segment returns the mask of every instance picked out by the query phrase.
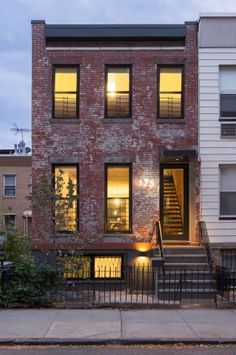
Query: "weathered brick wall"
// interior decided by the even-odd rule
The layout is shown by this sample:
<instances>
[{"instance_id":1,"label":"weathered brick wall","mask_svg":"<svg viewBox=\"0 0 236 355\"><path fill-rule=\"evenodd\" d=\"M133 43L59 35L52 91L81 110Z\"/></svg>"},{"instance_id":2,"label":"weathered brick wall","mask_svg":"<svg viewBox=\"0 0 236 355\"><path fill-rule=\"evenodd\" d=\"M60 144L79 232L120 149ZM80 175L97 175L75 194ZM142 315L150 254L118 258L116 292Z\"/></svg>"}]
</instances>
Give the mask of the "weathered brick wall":
<instances>
[{"instance_id":1,"label":"weathered brick wall","mask_svg":"<svg viewBox=\"0 0 236 355\"><path fill-rule=\"evenodd\" d=\"M128 242L142 240L147 236L151 221L156 219L159 214L159 167L160 157L164 149L197 149L197 66L196 23L187 23L187 29L186 46L185 50L159 50L117 51L55 50L46 51L44 33L44 23L33 23L33 107L32 111L33 119L33 179L35 180L42 174L46 172L51 173L51 163L56 161L59 157L66 162L79 162L80 178L79 184L80 194L80 231L81 237L104 235L104 163L112 161L117 162L133 162L133 234L125 237L114 237L104 236L102 241L124 241ZM157 123L157 68L158 64L185 64L185 123ZM80 117L78 121L68 122L52 121L52 64L78 64L80 68ZM132 120L118 122L104 121L104 87L105 81L104 64L132 64ZM34 239L43 243L50 241L50 232L42 228L40 234L35 230ZM140 189L139 179L144 177L154 178L155 186L151 189ZM35 214L33 220L34 225L43 225L43 221ZM198 219L198 197L195 202L196 222ZM197 197L199 192L196 185ZM198 176L195 181L198 185Z\"/></svg>"}]
</instances>

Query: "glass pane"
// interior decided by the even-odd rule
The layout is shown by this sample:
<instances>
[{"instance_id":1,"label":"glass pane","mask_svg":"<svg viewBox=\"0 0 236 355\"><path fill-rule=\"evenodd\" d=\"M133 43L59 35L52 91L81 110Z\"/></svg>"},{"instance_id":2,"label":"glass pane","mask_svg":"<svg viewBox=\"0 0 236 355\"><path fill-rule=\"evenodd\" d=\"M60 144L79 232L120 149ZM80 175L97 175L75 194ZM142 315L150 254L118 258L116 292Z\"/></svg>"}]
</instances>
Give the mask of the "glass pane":
<instances>
[{"instance_id":1,"label":"glass pane","mask_svg":"<svg viewBox=\"0 0 236 355\"><path fill-rule=\"evenodd\" d=\"M225 68L220 68L220 87L221 93L228 93L228 94L232 93L236 93L236 67L223 67Z\"/></svg>"},{"instance_id":2,"label":"glass pane","mask_svg":"<svg viewBox=\"0 0 236 355\"><path fill-rule=\"evenodd\" d=\"M160 71L160 92L180 92L182 89L182 72L181 68L161 68Z\"/></svg>"},{"instance_id":3,"label":"glass pane","mask_svg":"<svg viewBox=\"0 0 236 355\"><path fill-rule=\"evenodd\" d=\"M108 117L125 117L129 116L129 94L122 93L108 93L107 100L107 113Z\"/></svg>"},{"instance_id":4,"label":"glass pane","mask_svg":"<svg viewBox=\"0 0 236 355\"><path fill-rule=\"evenodd\" d=\"M107 174L107 197L110 198L128 198L129 196L129 167L127 166L111 166L113 167L108 167Z\"/></svg>"},{"instance_id":5,"label":"glass pane","mask_svg":"<svg viewBox=\"0 0 236 355\"><path fill-rule=\"evenodd\" d=\"M181 117L182 112L181 111L181 107L182 103L181 102L182 98L181 94L160 94L160 102L159 113L160 117Z\"/></svg>"},{"instance_id":6,"label":"glass pane","mask_svg":"<svg viewBox=\"0 0 236 355\"><path fill-rule=\"evenodd\" d=\"M236 117L236 94L221 94L220 97L220 113L221 117Z\"/></svg>"},{"instance_id":7,"label":"glass pane","mask_svg":"<svg viewBox=\"0 0 236 355\"><path fill-rule=\"evenodd\" d=\"M107 85L107 91L110 92L124 91L128 92L129 90L129 68L108 68Z\"/></svg>"},{"instance_id":8,"label":"glass pane","mask_svg":"<svg viewBox=\"0 0 236 355\"><path fill-rule=\"evenodd\" d=\"M184 170L176 168L177 169L171 169L167 168L163 170L163 233L165 238L170 239L174 236L177 237L183 237L184 213Z\"/></svg>"},{"instance_id":9,"label":"glass pane","mask_svg":"<svg viewBox=\"0 0 236 355\"><path fill-rule=\"evenodd\" d=\"M56 167L55 168L55 186L57 190L57 192L60 196L58 197L67 197L71 194L75 196L77 193L76 189L77 185L77 168L74 166L58 166Z\"/></svg>"},{"instance_id":10,"label":"glass pane","mask_svg":"<svg viewBox=\"0 0 236 355\"><path fill-rule=\"evenodd\" d=\"M221 192L220 195L220 215L223 216L236 216L236 192Z\"/></svg>"},{"instance_id":11,"label":"glass pane","mask_svg":"<svg viewBox=\"0 0 236 355\"><path fill-rule=\"evenodd\" d=\"M77 171L76 167L72 166L59 166L55 168L55 185L57 197L55 205L55 231L77 231Z\"/></svg>"},{"instance_id":12,"label":"glass pane","mask_svg":"<svg viewBox=\"0 0 236 355\"><path fill-rule=\"evenodd\" d=\"M77 68L56 68L55 71L55 92L76 92L77 90Z\"/></svg>"},{"instance_id":13,"label":"glass pane","mask_svg":"<svg viewBox=\"0 0 236 355\"><path fill-rule=\"evenodd\" d=\"M226 168L226 167L220 169L221 176L220 183L220 190L223 191L236 191L236 167L230 167Z\"/></svg>"},{"instance_id":14,"label":"glass pane","mask_svg":"<svg viewBox=\"0 0 236 355\"><path fill-rule=\"evenodd\" d=\"M5 186L15 186L15 175L6 175L5 177L4 175L5 182Z\"/></svg>"},{"instance_id":15,"label":"glass pane","mask_svg":"<svg viewBox=\"0 0 236 355\"><path fill-rule=\"evenodd\" d=\"M64 265L64 278L67 279L85 279L90 278L90 257L84 256L75 256L73 257L69 257L63 258L66 260L62 260L62 261Z\"/></svg>"},{"instance_id":16,"label":"glass pane","mask_svg":"<svg viewBox=\"0 0 236 355\"><path fill-rule=\"evenodd\" d=\"M15 215L5 215L4 218L5 226L8 227L14 227L15 225Z\"/></svg>"},{"instance_id":17,"label":"glass pane","mask_svg":"<svg viewBox=\"0 0 236 355\"><path fill-rule=\"evenodd\" d=\"M76 94L65 94L67 93L60 94L56 93L55 95L54 110L55 117L58 117L75 118L77 114L77 107Z\"/></svg>"},{"instance_id":18,"label":"glass pane","mask_svg":"<svg viewBox=\"0 0 236 355\"><path fill-rule=\"evenodd\" d=\"M100 256L94 258L94 272L95 278L121 278L121 270L122 258L120 257L104 257Z\"/></svg>"},{"instance_id":19,"label":"glass pane","mask_svg":"<svg viewBox=\"0 0 236 355\"><path fill-rule=\"evenodd\" d=\"M128 231L129 229L129 199L124 199L116 198L114 199L108 199L107 204L107 229L110 231Z\"/></svg>"}]
</instances>

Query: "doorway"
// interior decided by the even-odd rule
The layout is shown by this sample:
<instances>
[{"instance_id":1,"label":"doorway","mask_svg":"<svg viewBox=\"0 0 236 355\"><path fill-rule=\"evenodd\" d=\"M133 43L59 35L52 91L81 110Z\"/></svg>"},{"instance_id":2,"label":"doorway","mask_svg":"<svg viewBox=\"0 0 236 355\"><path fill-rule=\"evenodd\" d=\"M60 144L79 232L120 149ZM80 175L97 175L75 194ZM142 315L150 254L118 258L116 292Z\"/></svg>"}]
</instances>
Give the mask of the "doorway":
<instances>
[{"instance_id":1,"label":"doorway","mask_svg":"<svg viewBox=\"0 0 236 355\"><path fill-rule=\"evenodd\" d=\"M163 239L169 241L188 241L189 238L188 233L188 197L189 193L188 170L188 165L182 164L162 164L160 168L160 215L162 227Z\"/></svg>"}]
</instances>

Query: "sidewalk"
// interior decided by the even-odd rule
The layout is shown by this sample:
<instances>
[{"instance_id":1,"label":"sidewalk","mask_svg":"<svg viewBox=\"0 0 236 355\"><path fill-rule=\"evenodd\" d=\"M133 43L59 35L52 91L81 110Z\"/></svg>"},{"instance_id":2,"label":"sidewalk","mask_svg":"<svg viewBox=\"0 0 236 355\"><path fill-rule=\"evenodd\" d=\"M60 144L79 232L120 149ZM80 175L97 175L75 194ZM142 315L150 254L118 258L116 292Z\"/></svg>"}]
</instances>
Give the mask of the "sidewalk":
<instances>
[{"instance_id":1,"label":"sidewalk","mask_svg":"<svg viewBox=\"0 0 236 355\"><path fill-rule=\"evenodd\" d=\"M176 342L195 343L219 343L228 342L236 343L236 310L189 309L173 310L133 310L103 309L92 309L87 310L81 309L58 310L54 309L26 309L14 310L11 309L7 310L0 310L0 345L7 344L84 344L121 343L125 344L152 343L172 343Z\"/></svg>"}]
</instances>

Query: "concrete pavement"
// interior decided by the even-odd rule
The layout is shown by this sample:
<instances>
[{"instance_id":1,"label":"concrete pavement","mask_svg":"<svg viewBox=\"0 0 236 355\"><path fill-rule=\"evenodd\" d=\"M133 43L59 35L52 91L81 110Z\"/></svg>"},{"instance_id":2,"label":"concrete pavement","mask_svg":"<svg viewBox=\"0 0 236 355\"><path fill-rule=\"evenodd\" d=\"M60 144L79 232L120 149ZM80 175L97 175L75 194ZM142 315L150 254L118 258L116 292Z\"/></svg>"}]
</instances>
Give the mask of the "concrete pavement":
<instances>
[{"instance_id":1,"label":"concrete pavement","mask_svg":"<svg viewBox=\"0 0 236 355\"><path fill-rule=\"evenodd\" d=\"M223 310L207 309L168 309L132 310L104 309L59 309L2 309L0 312L0 344L21 344L25 343L30 344L89 344L114 343L128 344L135 343L171 343L175 342L196 343L236 343L236 310L222 309Z\"/></svg>"}]
</instances>

